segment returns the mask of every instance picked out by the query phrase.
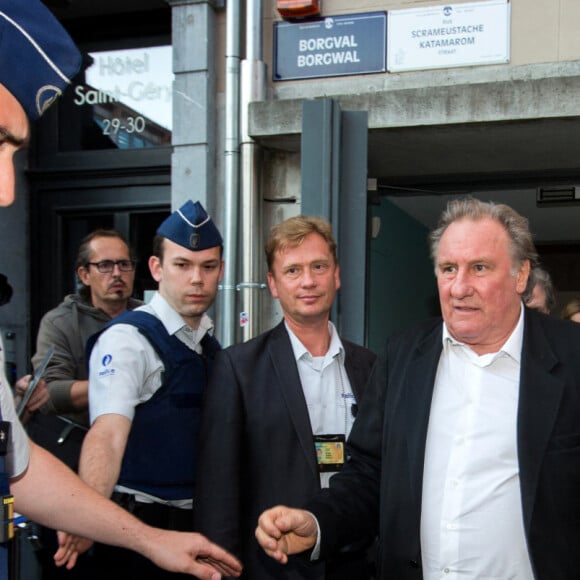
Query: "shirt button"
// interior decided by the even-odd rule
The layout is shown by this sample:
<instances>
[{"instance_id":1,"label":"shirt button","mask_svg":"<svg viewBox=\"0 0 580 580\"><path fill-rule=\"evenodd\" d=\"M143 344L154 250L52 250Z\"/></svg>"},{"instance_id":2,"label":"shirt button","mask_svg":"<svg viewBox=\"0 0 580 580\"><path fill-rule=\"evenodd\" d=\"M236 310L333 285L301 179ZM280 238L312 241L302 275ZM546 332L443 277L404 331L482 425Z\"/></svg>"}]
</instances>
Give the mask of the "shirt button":
<instances>
[{"instance_id":1,"label":"shirt button","mask_svg":"<svg viewBox=\"0 0 580 580\"><path fill-rule=\"evenodd\" d=\"M449 574L450 573L450 569L448 568L444 568L443 571L445 574Z\"/></svg>"}]
</instances>

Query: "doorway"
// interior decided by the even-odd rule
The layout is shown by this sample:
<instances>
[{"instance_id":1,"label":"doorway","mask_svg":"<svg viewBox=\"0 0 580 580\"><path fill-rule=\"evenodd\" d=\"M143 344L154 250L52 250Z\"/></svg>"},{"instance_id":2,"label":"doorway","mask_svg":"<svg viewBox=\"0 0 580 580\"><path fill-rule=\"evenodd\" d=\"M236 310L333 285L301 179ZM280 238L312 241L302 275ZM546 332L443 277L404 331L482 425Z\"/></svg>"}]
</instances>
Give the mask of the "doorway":
<instances>
[{"instance_id":1,"label":"doorway","mask_svg":"<svg viewBox=\"0 0 580 580\"><path fill-rule=\"evenodd\" d=\"M138 261L135 278L134 297L143 299L145 292L157 288L150 275L147 263L151 253L152 241L158 226L170 214L170 188L168 184L160 185L150 185L89 188L76 191L40 191L34 203L33 229L38 235L33 235L31 253L31 336L34 343L41 317L62 301L65 295L77 291L75 264L79 244L86 235L97 228L117 229L127 238Z\"/></svg>"}]
</instances>

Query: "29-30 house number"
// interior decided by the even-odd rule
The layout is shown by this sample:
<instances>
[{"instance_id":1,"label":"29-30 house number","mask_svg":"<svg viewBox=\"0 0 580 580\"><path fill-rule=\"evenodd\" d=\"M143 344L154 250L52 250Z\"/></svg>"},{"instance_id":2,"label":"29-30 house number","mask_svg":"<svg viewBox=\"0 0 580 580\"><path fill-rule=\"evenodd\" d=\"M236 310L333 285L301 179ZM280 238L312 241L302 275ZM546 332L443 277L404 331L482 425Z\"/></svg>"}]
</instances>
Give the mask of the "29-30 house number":
<instances>
[{"instance_id":1,"label":"29-30 house number","mask_svg":"<svg viewBox=\"0 0 580 580\"><path fill-rule=\"evenodd\" d=\"M124 119L115 118L109 119L103 119L103 135L117 134L120 130L130 134L135 133L141 133L145 130L146 122L143 116L138 116L136 117L128 117Z\"/></svg>"}]
</instances>

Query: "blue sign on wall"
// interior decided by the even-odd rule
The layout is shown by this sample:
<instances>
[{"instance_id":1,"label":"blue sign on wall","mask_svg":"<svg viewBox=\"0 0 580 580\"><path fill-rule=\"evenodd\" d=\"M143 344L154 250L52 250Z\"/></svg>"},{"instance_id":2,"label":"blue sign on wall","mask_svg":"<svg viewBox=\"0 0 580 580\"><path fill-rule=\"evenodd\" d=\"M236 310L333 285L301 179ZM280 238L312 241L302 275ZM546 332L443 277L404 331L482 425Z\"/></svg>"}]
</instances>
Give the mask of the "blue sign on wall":
<instances>
[{"instance_id":1,"label":"blue sign on wall","mask_svg":"<svg viewBox=\"0 0 580 580\"><path fill-rule=\"evenodd\" d=\"M386 12L371 12L369 13L327 17L298 23L286 22L275 22L274 27L274 73L273 77L274 81L385 72L386 68Z\"/></svg>"}]
</instances>

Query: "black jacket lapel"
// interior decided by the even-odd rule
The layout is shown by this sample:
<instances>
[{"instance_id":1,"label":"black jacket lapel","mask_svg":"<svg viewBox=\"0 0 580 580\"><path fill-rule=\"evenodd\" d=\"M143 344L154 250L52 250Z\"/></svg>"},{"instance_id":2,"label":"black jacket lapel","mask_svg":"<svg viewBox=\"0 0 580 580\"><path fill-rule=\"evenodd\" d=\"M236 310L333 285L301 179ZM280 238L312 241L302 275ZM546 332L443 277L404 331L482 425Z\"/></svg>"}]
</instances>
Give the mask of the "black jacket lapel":
<instances>
[{"instance_id":1,"label":"black jacket lapel","mask_svg":"<svg viewBox=\"0 0 580 580\"><path fill-rule=\"evenodd\" d=\"M406 431L407 435L409 470L409 475L415 500L414 505L418 506L420 515L421 503L422 485L425 449L430 410L435 379L442 348L442 324L439 324L417 347L411 357L404 381L403 390L403 396L405 419L409 427Z\"/></svg>"},{"instance_id":2,"label":"black jacket lapel","mask_svg":"<svg viewBox=\"0 0 580 580\"><path fill-rule=\"evenodd\" d=\"M289 336L282 321L277 327L272 330L268 346L273 366L278 378L282 397L285 401L301 447L314 474L319 477L309 415Z\"/></svg>"},{"instance_id":3,"label":"black jacket lapel","mask_svg":"<svg viewBox=\"0 0 580 580\"><path fill-rule=\"evenodd\" d=\"M519 396L517 437L518 441L518 456L525 531L529 529L537 487L540 469L559 408L564 386L563 382L552 373L558 361L541 326L536 318L527 313L525 321Z\"/></svg>"}]
</instances>

